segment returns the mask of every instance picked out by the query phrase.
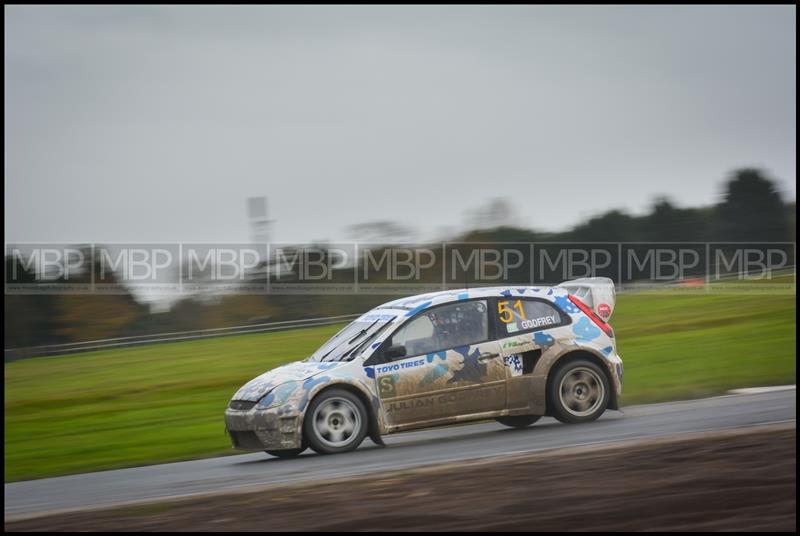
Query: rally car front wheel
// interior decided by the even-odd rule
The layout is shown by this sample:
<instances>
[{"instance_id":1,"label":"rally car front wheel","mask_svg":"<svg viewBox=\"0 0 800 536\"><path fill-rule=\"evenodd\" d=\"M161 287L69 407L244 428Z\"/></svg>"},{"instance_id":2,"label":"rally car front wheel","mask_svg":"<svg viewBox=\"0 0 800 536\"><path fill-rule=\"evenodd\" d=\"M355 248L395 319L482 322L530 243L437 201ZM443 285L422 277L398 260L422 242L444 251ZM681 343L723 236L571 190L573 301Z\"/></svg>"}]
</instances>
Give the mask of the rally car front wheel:
<instances>
[{"instance_id":1,"label":"rally car front wheel","mask_svg":"<svg viewBox=\"0 0 800 536\"><path fill-rule=\"evenodd\" d=\"M607 408L610 397L610 384L606 373L595 363L586 359L575 359L567 362L556 370L554 375L549 383L549 399L553 416L561 422L570 423L576 423L592 421L598 418Z\"/></svg>"},{"instance_id":2,"label":"rally car front wheel","mask_svg":"<svg viewBox=\"0 0 800 536\"><path fill-rule=\"evenodd\" d=\"M304 433L309 446L319 454L330 454L351 451L358 447L363 440L367 432L369 423L366 409L360 399L350 392L342 389L330 389L323 392L312 400L305 417L304 424Z\"/></svg>"}]
</instances>

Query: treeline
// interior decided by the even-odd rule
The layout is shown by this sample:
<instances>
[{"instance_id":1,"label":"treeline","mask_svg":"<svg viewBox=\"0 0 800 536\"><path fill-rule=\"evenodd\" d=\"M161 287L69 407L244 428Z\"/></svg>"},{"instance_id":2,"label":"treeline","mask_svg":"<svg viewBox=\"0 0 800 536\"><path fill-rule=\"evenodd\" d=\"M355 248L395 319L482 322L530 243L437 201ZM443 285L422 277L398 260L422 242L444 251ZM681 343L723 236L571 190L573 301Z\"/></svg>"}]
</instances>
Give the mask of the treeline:
<instances>
[{"instance_id":1,"label":"treeline","mask_svg":"<svg viewBox=\"0 0 800 536\"><path fill-rule=\"evenodd\" d=\"M757 242L795 242L795 202L785 203L775 185L761 170L748 168L735 171L725 183L720 201L717 205L694 208L678 207L666 197L657 197L646 215L637 216L618 210L611 210L593 217L569 230L559 233L543 233L532 230L504 227L471 231L465 234L463 241L508 241L531 242L543 241L602 242L712 242L716 241Z\"/></svg>"},{"instance_id":2,"label":"treeline","mask_svg":"<svg viewBox=\"0 0 800 536\"><path fill-rule=\"evenodd\" d=\"M167 311L151 311L149 306L138 302L122 283L106 277L106 292L102 294L75 294L5 295L5 348L83 341L142 334L214 328L273 321L326 316L361 312L393 297L370 295L330 295L304 296L280 295L200 295L181 299ZM657 198L648 213L638 216L615 210L605 212L561 233L549 233L489 222L452 240L468 242L701 242L712 241L793 242L795 238L795 202L784 203L774 183L758 169L741 169L734 172L724 186L720 202L713 206L694 208L678 207L666 198ZM6 256L6 273L16 270L18 282L35 282L35 274ZM93 274L87 273L82 276L87 282Z\"/></svg>"}]
</instances>

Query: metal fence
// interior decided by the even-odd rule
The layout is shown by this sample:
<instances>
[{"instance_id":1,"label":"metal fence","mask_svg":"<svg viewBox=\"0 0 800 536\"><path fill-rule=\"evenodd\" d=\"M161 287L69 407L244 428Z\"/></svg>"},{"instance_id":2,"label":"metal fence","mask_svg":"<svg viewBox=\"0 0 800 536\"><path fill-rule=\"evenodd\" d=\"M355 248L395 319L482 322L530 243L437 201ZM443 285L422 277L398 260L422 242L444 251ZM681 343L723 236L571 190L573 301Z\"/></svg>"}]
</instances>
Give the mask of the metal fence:
<instances>
[{"instance_id":1,"label":"metal fence","mask_svg":"<svg viewBox=\"0 0 800 536\"><path fill-rule=\"evenodd\" d=\"M328 325L349 321L357 318L361 314L348 314L333 316L273 322L230 327L143 335L59 344L45 345L24 348L4 349L5 362L34 357L51 356L113 348L130 347L140 345L202 339L207 338L295 329Z\"/></svg>"}]
</instances>

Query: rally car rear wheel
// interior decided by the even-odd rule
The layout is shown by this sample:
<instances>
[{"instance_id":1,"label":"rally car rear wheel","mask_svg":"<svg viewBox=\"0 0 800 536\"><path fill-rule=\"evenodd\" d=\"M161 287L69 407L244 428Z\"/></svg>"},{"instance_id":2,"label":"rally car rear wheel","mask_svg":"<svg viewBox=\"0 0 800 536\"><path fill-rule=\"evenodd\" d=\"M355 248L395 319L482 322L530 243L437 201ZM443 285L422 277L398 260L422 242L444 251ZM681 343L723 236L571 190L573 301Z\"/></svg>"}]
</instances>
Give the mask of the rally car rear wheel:
<instances>
[{"instance_id":1,"label":"rally car rear wheel","mask_svg":"<svg viewBox=\"0 0 800 536\"><path fill-rule=\"evenodd\" d=\"M576 359L566 363L557 370L549 385L549 397L553 416L561 422L570 423L588 422L597 419L607 408L610 397L610 386L608 378L604 371L594 362L584 359Z\"/></svg>"},{"instance_id":2,"label":"rally car rear wheel","mask_svg":"<svg viewBox=\"0 0 800 536\"><path fill-rule=\"evenodd\" d=\"M315 451L322 454L329 454L350 451L358 447L365 437L368 427L368 419L366 410L360 399L355 395L343 389L330 389L323 392L312 400L305 417L304 430L308 444Z\"/></svg>"},{"instance_id":3,"label":"rally car rear wheel","mask_svg":"<svg viewBox=\"0 0 800 536\"><path fill-rule=\"evenodd\" d=\"M516 428L523 428L532 425L542 417L537 415L521 415L519 416L505 416L496 418L497 422L509 427Z\"/></svg>"}]
</instances>

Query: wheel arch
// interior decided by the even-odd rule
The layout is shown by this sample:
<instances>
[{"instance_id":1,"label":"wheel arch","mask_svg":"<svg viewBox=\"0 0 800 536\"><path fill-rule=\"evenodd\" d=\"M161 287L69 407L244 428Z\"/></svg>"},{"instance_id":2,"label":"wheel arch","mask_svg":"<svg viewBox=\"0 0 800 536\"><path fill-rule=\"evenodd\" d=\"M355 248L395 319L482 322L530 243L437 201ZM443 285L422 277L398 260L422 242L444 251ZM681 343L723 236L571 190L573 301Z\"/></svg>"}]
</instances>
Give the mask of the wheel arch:
<instances>
[{"instance_id":1,"label":"wheel arch","mask_svg":"<svg viewBox=\"0 0 800 536\"><path fill-rule=\"evenodd\" d=\"M552 402L550 398L551 384L552 380L559 368L571 361L578 359L585 359L599 366L604 373L609 383L609 398L608 409L618 410L618 399L616 391L614 387L614 379L613 372L611 368L612 364L601 356L590 349L585 348L581 348L566 352L557 358L553 363L547 372L545 386L545 404L546 414L550 415L550 409L552 406Z\"/></svg>"},{"instance_id":2,"label":"wheel arch","mask_svg":"<svg viewBox=\"0 0 800 536\"><path fill-rule=\"evenodd\" d=\"M372 441L380 445L384 444L381 437L377 411L368 394L356 385L352 383L340 381L328 384L312 394L309 398L305 406L305 410L301 416L300 429L305 435L304 424L306 413L313 400L322 394L333 389L340 389L349 392L357 397L363 404L367 412L368 427L367 434Z\"/></svg>"}]
</instances>

